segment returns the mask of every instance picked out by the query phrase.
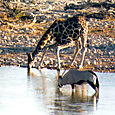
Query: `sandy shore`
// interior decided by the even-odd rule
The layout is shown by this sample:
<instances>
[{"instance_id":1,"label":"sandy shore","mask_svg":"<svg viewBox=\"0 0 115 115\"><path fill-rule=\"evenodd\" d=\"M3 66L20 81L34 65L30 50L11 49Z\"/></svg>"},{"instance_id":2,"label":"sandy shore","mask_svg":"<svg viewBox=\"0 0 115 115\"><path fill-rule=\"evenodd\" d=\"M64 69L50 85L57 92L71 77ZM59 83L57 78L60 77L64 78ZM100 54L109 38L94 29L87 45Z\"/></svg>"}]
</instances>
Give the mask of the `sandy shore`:
<instances>
[{"instance_id":1,"label":"sandy shore","mask_svg":"<svg viewBox=\"0 0 115 115\"><path fill-rule=\"evenodd\" d=\"M0 66L10 65L14 65L24 67L28 66L27 65L27 57L26 53L28 52L32 52L36 46L39 40L47 29L53 22L56 19L61 18L65 18L70 17L79 13L94 14L95 12L97 13L102 12L108 12L108 14L102 19L90 18L88 19L89 25L89 31L88 35L89 41L88 46L88 50L85 57L84 68L87 69L91 69L97 71L104 71L115 72L115 11L114 13L115 9L114 7L110 7L108 11L104 8L96 8L92 7L81 9L83 10L70 9L64 10L65 7L71 3L77 5L81 5L85 3L83 2L79 2L79 4L77 0L70 1L72 0L38 0L40 1L32 0L28 0L25 2L11 2L9 3L9 7L10 9L5 8L1 2L0 5L0 38ZM56 56L54 51L48 51L48 52L44 61L43 67L57 67L57 63ZM72 57L73 52L75 48L70 48L61 51L61 62L63 66L63 67L69 62ZM76 67L79 63L81 53L76 59L75 63L74 64L71 68ZM12 13L12 8L13 10L16 5L17 7L16 11L20 11L18 12ZM42 52L38 54L38 58L37 61L38 61L40 60ZM34 66L36 67L39 64L36 62Z\"/></svg>"}]
</instances>

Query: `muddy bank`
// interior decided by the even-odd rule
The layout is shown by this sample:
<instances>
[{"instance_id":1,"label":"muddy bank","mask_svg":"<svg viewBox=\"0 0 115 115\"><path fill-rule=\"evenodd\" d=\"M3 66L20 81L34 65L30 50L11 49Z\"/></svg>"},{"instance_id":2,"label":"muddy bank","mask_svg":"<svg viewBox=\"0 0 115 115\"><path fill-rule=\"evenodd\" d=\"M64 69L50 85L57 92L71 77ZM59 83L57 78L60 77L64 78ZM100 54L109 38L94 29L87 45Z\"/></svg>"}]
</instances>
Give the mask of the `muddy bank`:
<instances>
[{"instance_id":1,"label":"muddy bank","mask_svg":"<svg viewBox=\"0 0 115 115\"><path fill-rule=\"evenodd\" d=\"M29 52L33 51L42 35L53 22L55 19L60 18L65 18L69 17L73 15L81 14L85 14L93 16L92 14L96 13L96 16L99 18L101 13L105 15L101 15L105 17L100 19L89 17L88 16L89 27L89 31L88 36L89 40L88 45L88 50L85 57L84 68L92 69L96 71L109 71L114 72L115 70L115 16L115 12L114 14L115 9L114 7L110 7L110 9L93 7L91 7L75 10L77 9L69 9L64 10L65 7L70 4L79 5L85 4L82 0L79 2L75 0L76 1L62 0L64 1L58 0L55 1L51 0L43 0L39 1L33 0L35 1L28 0L28 2L21 1L20 3L14 2L10 2L9 5L9 9L5 8L1 2L0 5L0 38L0 66L7 65L14 65L26 67L27 63L27 57L26 53ZM56 59L55 50L53 51L48 51L44 62L43 67L57 67L57 61ZM72 53L73 55L74 48L67 48L69 49L62 50L61 53L61 62L63 66L64 68L72 58ZM76 59L75 63L72 67L78 66L80 58L80 54ZM15 6L18 5L17 9L15 9L19 12L12 12L13 7ZM38 58L37 60L39 62L42 52L38 54ZM38 63L36 62L34 66L36 67ZM109 5L112 4L114 5L114 3L108 3ZM10 9L10 13L8 12ZM14 6L11 5L13 4Z\"/></svg>"}]
</instances>

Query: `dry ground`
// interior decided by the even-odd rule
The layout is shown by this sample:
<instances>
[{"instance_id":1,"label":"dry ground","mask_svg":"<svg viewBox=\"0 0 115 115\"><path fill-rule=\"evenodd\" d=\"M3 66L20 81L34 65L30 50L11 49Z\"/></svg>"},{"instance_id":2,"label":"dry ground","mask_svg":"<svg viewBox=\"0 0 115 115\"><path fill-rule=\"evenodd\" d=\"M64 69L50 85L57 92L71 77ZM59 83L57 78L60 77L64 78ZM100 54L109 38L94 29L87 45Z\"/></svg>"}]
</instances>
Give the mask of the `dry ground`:
<instances>
[{"instance_id":1,"label":"dry ground","mask_svg":"<svg viewBox=\"0 0 115 115\"><path fill-rule=\"evenodd\" d=\"M87 69L91 69L97 71L106 71L115 72L115 8L111 6L109 10L104 7L99 8L95 7L87 7L83 9L70 9L64 10L64 6L69 6L69 4L80 5L84 4L83 0L30 0L26 0L26 2L18 2L10 1L9 4L6 0L6 4L3 4L1 0L0 7L0 64L1 66L6 65L13 65L22 66L26 67L27 63L27 57L26 52L31 52L36 46L39 40L43 34L47 29L53 22L55 19L60 18L65 18L70 17L77 14L85 14L90 15L95 13L105 14L103 15L99 15L97 14L97 17L101 17L104 19L88 18L89 26L89 30L88 37L89 39L88 50L85 57L84 68ZM49 51L45 59L43 67L56 67L57 65L55 53L51 51ZM62 66L66 67L63 65L67 64L72 57L73 51L74 48L71 48L61 51ZM76 66L77 65L78 65L80 59L80 55L79 55L74 64L71 68ZM38 61L41 56L41 55L42 54L38 55ZM35 62L35 67L37 66L38 62ZM96 0L92 2L100 2ZM111 4L115 4L114 2L112 3L108 3ZM100 0L101 3L103 0Z\"/></svg>"}]
</instances>

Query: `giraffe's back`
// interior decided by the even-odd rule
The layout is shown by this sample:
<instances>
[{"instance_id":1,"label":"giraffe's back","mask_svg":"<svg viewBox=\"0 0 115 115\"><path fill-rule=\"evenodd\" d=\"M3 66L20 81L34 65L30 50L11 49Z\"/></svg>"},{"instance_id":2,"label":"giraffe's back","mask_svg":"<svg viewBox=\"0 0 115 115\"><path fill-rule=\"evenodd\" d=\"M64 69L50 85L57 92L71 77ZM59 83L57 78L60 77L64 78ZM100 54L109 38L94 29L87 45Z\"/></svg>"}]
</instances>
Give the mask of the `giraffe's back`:
<instances>
[{"instance_id":1,"label":"giraffe's back","mask_svg":"<svg viewBox=\"0 0 115 115\"><path fill-rule=\"evenodd\" d=\"M52 38L54 42L55 40L59 45L63 45L69 43L71 43L72 39L73 41L78 40L78 38L86 31L83 31L87 28L86 21L82 18L80 18L76 16L69 18L65 20L57 20L53 23L55 23L54 25L56 26L53 26L51 34L51 40Z\"/></svg>"},{"instance_id":2,"label":"giraffe's back","mask_svg":"<svg viewBox=\"0 0 115 115\"><path fill-rule=\"evenodd\" d=\"M86 21L83 17L79 16L74 16L72 17L65 19L59 19L54 21L54 22L48 29L44 34L38 43L36 48L33 53L33 55L38 53L37 52L45 47L47 47L47 46L52 44L61 45L72 44L72 47L76 41L77 43L77 39L78 41L81 36L84 40L86 45L87 40L88 26Z\"/></svg>"}]
</instances>

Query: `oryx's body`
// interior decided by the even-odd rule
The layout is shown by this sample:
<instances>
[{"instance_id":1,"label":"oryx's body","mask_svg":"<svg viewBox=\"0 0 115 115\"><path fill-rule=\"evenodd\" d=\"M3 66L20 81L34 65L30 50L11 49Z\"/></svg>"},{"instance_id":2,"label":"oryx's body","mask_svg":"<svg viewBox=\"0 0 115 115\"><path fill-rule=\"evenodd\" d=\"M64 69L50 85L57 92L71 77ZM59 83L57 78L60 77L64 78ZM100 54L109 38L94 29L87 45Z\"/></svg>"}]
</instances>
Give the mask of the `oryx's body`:
<instances>
[{"instance_id":1,"label":"oryx's body","mask_svg":"<svg viewBox=\"0 0 115 115\"><path fill-rule=\"evenodd\" d=\"M74 85L76 84L80 85L84 83L88 83L96 92L98 87L99 90L99 84L97 76L94 72L89 70L87 71L79 71L76 69L72 69L68 71L63 77L59 76L58 82L58 86L60 87L64 85L69 84L73 87L71 88L74 89Z\"/></svg>"}]
</instances>

